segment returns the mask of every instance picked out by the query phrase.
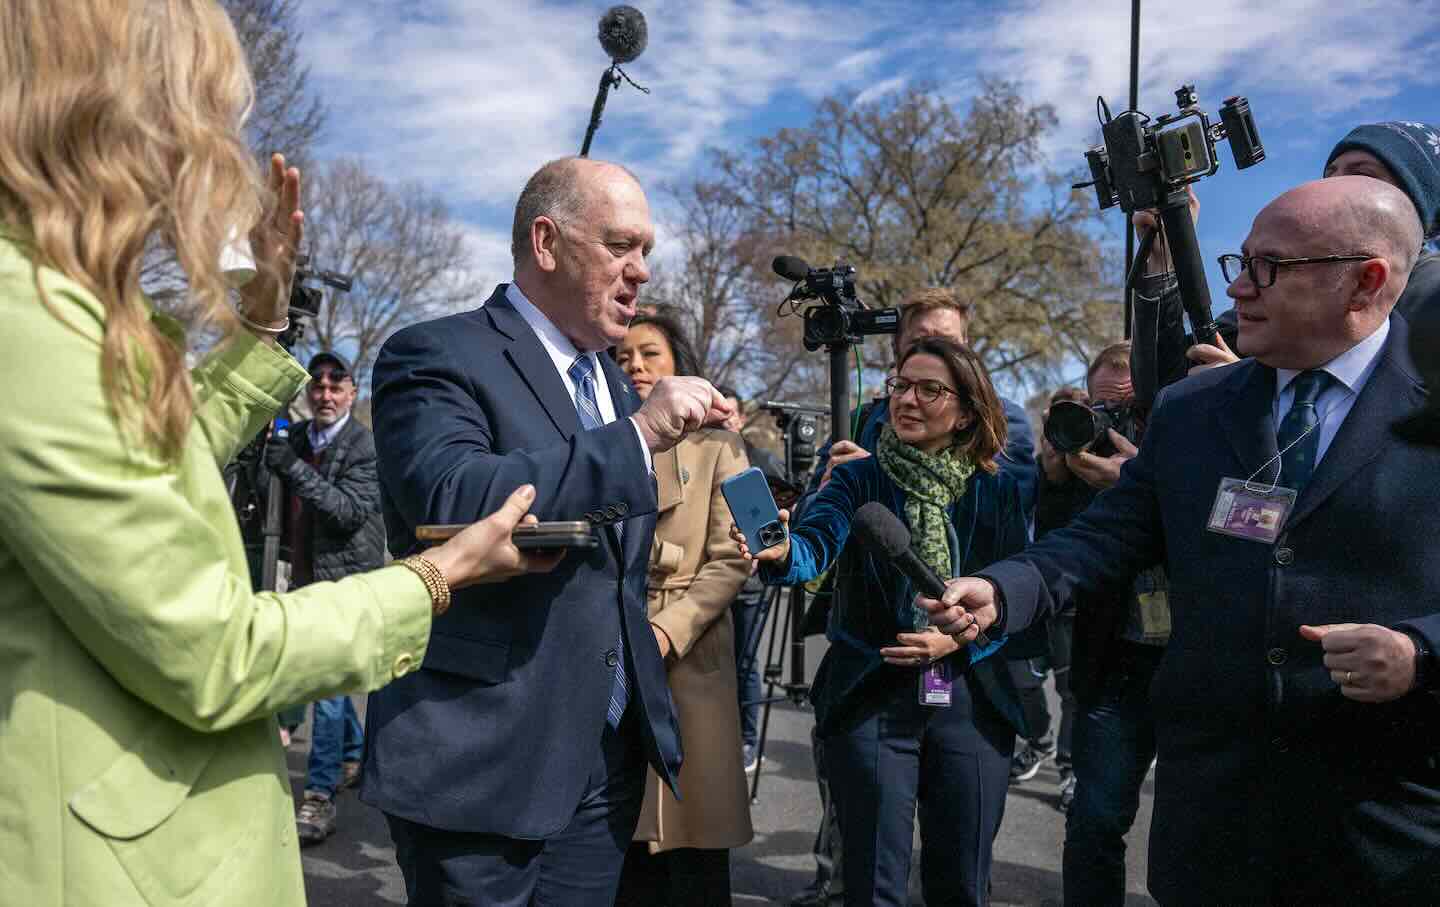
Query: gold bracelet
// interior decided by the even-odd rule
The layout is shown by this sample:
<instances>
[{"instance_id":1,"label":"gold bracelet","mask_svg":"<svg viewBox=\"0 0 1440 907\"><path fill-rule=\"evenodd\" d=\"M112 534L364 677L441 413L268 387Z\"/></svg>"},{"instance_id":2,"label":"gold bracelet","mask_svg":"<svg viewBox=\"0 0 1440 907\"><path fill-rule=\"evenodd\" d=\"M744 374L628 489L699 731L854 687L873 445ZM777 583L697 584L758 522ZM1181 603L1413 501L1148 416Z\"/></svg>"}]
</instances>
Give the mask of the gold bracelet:
<instances>
[{"instance_id":1,"label":"gold bracelet","mask_svg":"<svg viewBox=\"0 0 1440 907\"><path fill-rule=\"evenodd\" d=\"M412 555L397 561L417 574L425 585L432 599L432 616L437 617L445 613L451 604L451 595L450 588L443 574L435 564L421 555Z\"/></svg>"},{"instance_id":2,"label":"gold bracelet","mask_svg":"<svg viewBox=\"0 0 1440 907\"><path fill-rule=\"evenodd\" d=\"M242 309L237 305L235 310L238 321L244 326L253 330L273 335L281 335L290 328L290 320L288 314L279 328L272 327L253 321L246 316Z\"/></svg>"}]
</instances>

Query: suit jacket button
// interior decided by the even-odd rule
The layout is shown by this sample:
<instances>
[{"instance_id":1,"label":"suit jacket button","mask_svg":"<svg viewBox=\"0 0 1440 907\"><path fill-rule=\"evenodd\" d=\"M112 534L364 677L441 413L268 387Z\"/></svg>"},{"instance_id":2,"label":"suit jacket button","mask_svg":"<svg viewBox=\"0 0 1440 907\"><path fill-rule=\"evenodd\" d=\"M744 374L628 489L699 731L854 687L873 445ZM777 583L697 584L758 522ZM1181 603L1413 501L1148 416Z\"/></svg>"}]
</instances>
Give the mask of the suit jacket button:
<instances>
[{"instance_id":1,"label":"suit jacket button","mask_svg":"<svg viewBox=\"0 0 1440 907\"><path fill-rule=\"evenodd\" d=\"M1267 652L1267 661L1272 665L1277 666L1282 665L1287 661L1288 655L1287 651L1283 648L1276 647L1271 649Z\"/></svg>"},{"instance_id":2,"label":"suit jacket button","mask_svg":"<svg viewBox=\"0 0 1440 907\"><path fill-rule=\"evenodd\" d=\"M1294 560L1294 554L1293 549L1286 547L1275 549L1274 555L1274 559L1277 564L1281 566L1288 566L1292 564Z\"/></svg>"},{"instance_id":3,"label":"suit jacket button","mask_svg":"<svg viewBox=\"0 0 1440 907\"><path fill-rule=\"evenodd\" d=\"M1275 750L1279 752L1287 752L1289 749L1289 743L1285 738L1276 736L1270 741Z\"/></svg>"},{"instance_id":4,"label":"suit jacket button","mask_svg":"<svg viewBox=\"0 0 1440 907\"><path fill-rule=\"evenodd\" d=\"M609 650L605 656L605 661L608 666L613 668L618 665L619 661L618 653L614 650Z\"/></svg>"},{"instance_id":5,"label":"suit jacket button","mask_svg":"<svg viewBox=\"0 0 1440 907\"><path fill-rule=\"evenodd\" d=\"M616 520L620 517L621 513L617 506L612 505L605 508L604 513L605 518L610 521Z\"/></svg>"},{"instance_id":6,"label":"suit jacket button","mask_svg":"<svg viewBox=\"0 0 1440 907\"><path fill-rule=\"evenodd\" d=\"M628 512L628 505L623 502L615 505L617 511L620 516L625 516Z\"/></svg>"},{"instance_id":7,"label":"suit jacket button","mask_svg":"<svg viewBox=\"0 0 1440 907\"><path fill-rule=\"evenodd\" d=\"M594 524L598 524L603 521L603 517L599 511L591 511L584 514L584 518Z\"/></svg>"}]
</instances>

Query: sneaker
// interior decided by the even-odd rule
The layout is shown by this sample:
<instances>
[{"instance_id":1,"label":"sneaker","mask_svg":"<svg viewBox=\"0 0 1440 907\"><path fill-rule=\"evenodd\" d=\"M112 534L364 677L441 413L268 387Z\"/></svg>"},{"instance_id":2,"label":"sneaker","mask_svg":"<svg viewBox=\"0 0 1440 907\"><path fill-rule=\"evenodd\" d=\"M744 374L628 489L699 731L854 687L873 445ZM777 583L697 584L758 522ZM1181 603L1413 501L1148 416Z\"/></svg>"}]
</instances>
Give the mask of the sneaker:
<instances>
[{"instance_id":1,"label":"sneaker","mask_svg":"<svg viewBox=\"0 0 1440 907\"><path fill-rule=\"evenodd\" d=\"M805 889L793 896L789 903L790 907L827 907L831 898L829 883L815 882Z\"/></svg>"},{"instance_id":2,"label":"sneaker","mask_svg":"<svg viewBox=\"0 0 1440 907\"><path fill-rule=\"evenodd\" d=\"M338 789L341 790L357 786L360 780L361 774L361 762L357 761L346 761L342 763L342 771L341 778L338 785Z\"/></svg>"},{"instance_id":3,"label":"sneaker","mask_svg":"<svg viewBox=\"0 0 1440 907\"><path fill-rule=\"evenodd\" d=\"M1076 777L1072 774L1063 779L1060 786L1059 809L1064 813L1068 814L1074 801L1076 785Z\"/></svg>"},{"instance_id":4,"label":"sneaker","mask_svg":"<svg viewBox=\"0 0 1440 907\"><path fill-rule=\"evenodd\" d=\"M1041 765L1046 759L1053 755L1053 747L1048 751L1042 746L1027 744L1013 755L1010 777L1012 783L1027 781L1033 778L1037 775Z\"/></svg>"},{"instance_id":5,"label":"sneaker","mask_svg":"<svg viewBox=\"0 0 1440 907\"><path fill-rule=\"evenodd\" d=\"M336 830L336 809L332 798L316 791L306 791L303 801L296 814L297 830L300 842L304 845L321 843Z\"/></svg>"},{"instance_id":6,"label":"sneaker","mask_svg":"<svg viewBox=\"0 0 1440 907\"><path fill-rule=\"evenodd\" d=\"M753 745L745 743L742 747L742 760L745 774L752 774L757 770L759 760L757 754L757 748Z\"/></svg>"}]
</instances>

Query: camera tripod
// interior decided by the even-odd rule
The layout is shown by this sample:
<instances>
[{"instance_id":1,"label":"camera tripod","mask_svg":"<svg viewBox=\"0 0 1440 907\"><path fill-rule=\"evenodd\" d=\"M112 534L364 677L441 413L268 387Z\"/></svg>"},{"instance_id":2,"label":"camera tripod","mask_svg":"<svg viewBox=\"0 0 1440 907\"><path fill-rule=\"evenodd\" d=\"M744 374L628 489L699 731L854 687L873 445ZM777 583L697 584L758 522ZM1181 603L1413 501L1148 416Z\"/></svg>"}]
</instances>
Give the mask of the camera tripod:
<instances>
[{"instance_id":1,"label":"camera tripod","mask_svg":"<svg viewBox=\"0 0 1440 907\"><path fill-rule=\"evenodd\" d=\"M757 801L772 707L774 703L787 700L799 707L804 707L810 688L805 681L805 615L806 589L804 585L766 587L759 606L760 612L743 644L739 673L745 677L758 666L760 643L770 629L763 674L766 689L760 700L748 700L742 703L742 709L755 705L763 705L756 747L756 768L751 781L751 800ZM789 670L787 681L785 658L787 648L789 652ZM777 686L783 691L776 695Z\"/></svg>"}]
</instances>

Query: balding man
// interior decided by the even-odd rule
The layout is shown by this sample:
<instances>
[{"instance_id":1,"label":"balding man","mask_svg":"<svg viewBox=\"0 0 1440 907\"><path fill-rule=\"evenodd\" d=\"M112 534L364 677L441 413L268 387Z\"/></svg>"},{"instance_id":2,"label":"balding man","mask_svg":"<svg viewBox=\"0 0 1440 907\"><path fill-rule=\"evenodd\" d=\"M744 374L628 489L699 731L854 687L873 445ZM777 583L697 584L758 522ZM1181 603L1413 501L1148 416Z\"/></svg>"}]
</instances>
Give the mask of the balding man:
<instances>
[{"instance_id":1,"label":"balding man","mask_svg":"<svg viewBox=\"0 0 1440 907\"><path fill-rule=\"evenodd\" d=\"M1413 411L1427 394L1409 359L1405 320L1389 316L1421 245L1414 205L1397 189L1364 176L1312 182L1286 193L1259 213L1240 254L1225 259L1246 361L1174 384L1161 394L1140 452L1122 468L1119 482L1067 528L976 577L952 581L945 604L932 603L936 623L945 631L973 637L975 625L1013 631L1074 596L1163 562L1170 576L1171 640L1151 686L1159 755L1149 868L1149 888L1162 904L1277 904L1432 903L1440 885L1440 710L1435 695L1440 559L1431 530L1440 507L1440 452L1400 443L1389 431L1392 421Z\"/></svg>"},{"instance_id":2,"label":"balding man","mask_svg":"<svg viewBox=\"0 0 1440 907\"><path fill-rule=\"evenodd\" d=\"M705 380L682 377L658 381L644 405L609 356L596 354L621 340L636 309L654 236L646 197L633 176L616 164L568 158L547 164L531 178L517 201L512 240L516 279L498 288L481 309L405 328L385 344L374 371L374 419L384 511L391 550L397 557L413 549L418 524L468 523L496 508L514 488L529 483L538 491L531 510L540 520L589 521L601 538L598 549L573 552L541 582L520 580L457 594L449 611L436 619L422 665L394 665L399 679L371 702L361 798L386 812L411 905L591 905L611 903L642 802L646 762L673 788L681 749L662 658L669 639L646 621L646 578L657 504L650 458L704 424L720 424L731 407Z\"/></svg>"}]
</instances>

